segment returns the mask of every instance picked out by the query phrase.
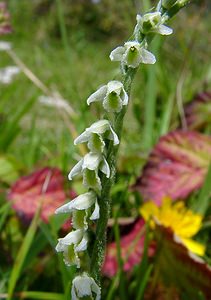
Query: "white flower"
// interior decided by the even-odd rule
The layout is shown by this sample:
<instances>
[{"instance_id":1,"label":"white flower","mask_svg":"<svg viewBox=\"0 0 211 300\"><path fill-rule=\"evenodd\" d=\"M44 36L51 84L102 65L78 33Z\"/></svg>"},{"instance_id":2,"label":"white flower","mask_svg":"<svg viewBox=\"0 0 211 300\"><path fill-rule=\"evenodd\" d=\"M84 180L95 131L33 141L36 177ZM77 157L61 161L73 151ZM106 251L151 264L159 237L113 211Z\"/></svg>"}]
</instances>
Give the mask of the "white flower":
<instances>
[{"instance_id":1,"label":"white flower","mask_svg":"<svg viewBox=\"0 0 211 300\"><path fill-rule=\"evenodd\" d=\"M155 56L150 52L145 49L139 42L135 41L129 41L131 42L127 42L122 46L118 47L112 51L110 55L110 59L113 61L120 61L125 65L132 68L136 68L138 67L140 63L149 64L154 64L156 61Z\"/></svg>"},{"instance_id":2,"label":"white flower","mask_svg":"<svg viewBox=\"0 0 211 300\"><path fill-rule=\"evenodd\" d=\"M103 142L103 137L104 137L110 140L113 140L114 145L115 145L119 144L119 140L118 137L112 128L108 120L101 120L94 123L88 128L79 136L75 139L74 144L76 145L81 143L88 142L88 148L93 152L103 152L105 144L104 140ZM109 133L106 136L105 133Z\"/></svg>"},{"instance_id":3,"label":"white flower","mask_svg":"<svg viewBox=\"0 0 211 300\"><path fill-rule=\"evenodd\" d=\"M128 103L128 96L126 92L122 83L118 81L111 81L106 85L105 85L100 88L87 99L87 103L88 105L93 102L95 102L102 101L104 109L109 112L120 112L122 108L123 105L127 105Z\"/></svg>"},{"instance_id":4,"label":"white flower","mask_svg":"<svg viewBox=\"0 0 211 300\"><path fill-rule=\"evenodd\" d=\"M57 107L55 108L63 109L70 114L70 115L74 113L72 107L69 105L68 100L62 98L57 96L50 96L52 97L42 95L40 96L39 96L38 100L40 103L45 105L48 106Z\"/></svg>"},{"instance_id":5,"label":"white flower","mask_svg":"<svg viewBox=\"0 0 211 300\"><path fill-rule=\"evenodd\" d=\"M19 73L20 71L20 69L16 66L10 66L0 69L0 82L4 84L8 84L11 83L15 75Z\"/></svg>"},{"instance_id":6,"label":"white flower","mask_svg":"<svg viewBox=\"0 0 211 300\"><path fill-rule=\"evenodd\" d=\"M78 229L82 229L87 230L88 226L87 221L88 214L88 210L90 210L94 205L94 209L90 217L91 220L95 220L99 218L99 206L97 200L96 194L93 192L87 192L87 193L80 195L71 201L58 208L55 212L56 214L63 213L71 213L73 218L72 219L73 228Z\"/></svg>"},{"instance_id":7,"label":"white flower","mask_svg":"<svg viewBox=\"0 0 211 300\"><path fill-rule=\"evenodd\" d=\"M0 51L4 51L11 50L11 43L4 41L0 41Z\"/></svg>"},{"instance_id":8,"label":"white flower","mask_svg":"<svg viewBox=\"0 0 211 300\"><path fill-rule=\"evenodd\" d=\"M100 300L101 296L101 290L99 286L98 286L93 278L89 276L85 273L83 273L83 274L74 278L72 282L72 287L71 292L72 300L78 300L87 296L91 298L91 299Z\"/></svg>"},{"instance_id":9,"label":"white flower","mask_svg":"<svg viewBox=\"0 0 211 300\"><path fill-rule=\"evenodd\" d=\"M94 153L90 152L83 157L73 168L70 172L68 176L69 180L72 180L73 177L81 173L83 174L83 184L88 188L92 188L96 190L97 191L101 190L101 183L100 179L98 175L98 170L99 170L105 174L108 179L110 176L110 169L108 164L106 160L102 154Z\"/></svg>"},{"instance_id":10,"label":"white flower","mask_svg":"<svg viewBox=\"0 0 211 300\"><path fill-rule=\"evenodd\" d=\"M79 267L80 269L80 261L78 256L78 252L85 251L87 248L88 238L84 230L77 229L79 230L72 231L63 238L58 239L58 243L55 248L57 252L63 252L65 264L69 266L76 265L78 269Z\"/></svg>"},{"instance_id":11,"label":"white flower","mask_svg":"<svg viewBox=\"0 0 211 300\"><path fill-rule=\"evenodd\" d=\"M153 32L158 33L162 35L168 35L172 34L173 30L167 26L163 25L163 21L164 23L165 19L163 19L160 12L154 12L150 13L146 13L145 15L141 16L142 15L137 15L136 20L137 20L137 24L135 28L135 35L137 39L138 37L140 32L144 34L146 34L150 32Z\"/></svg>"}]
</instances>

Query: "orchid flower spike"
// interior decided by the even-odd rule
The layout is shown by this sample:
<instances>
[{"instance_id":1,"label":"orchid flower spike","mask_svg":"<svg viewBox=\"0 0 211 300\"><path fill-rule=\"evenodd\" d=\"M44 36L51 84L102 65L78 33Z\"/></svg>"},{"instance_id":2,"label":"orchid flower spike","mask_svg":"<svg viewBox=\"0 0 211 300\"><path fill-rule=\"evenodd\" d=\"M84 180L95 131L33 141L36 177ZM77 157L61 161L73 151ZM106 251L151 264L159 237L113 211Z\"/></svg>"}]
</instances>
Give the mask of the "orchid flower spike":
<instances>
[{"instance_id":1,"label":"orchid flower spike","mask_svg":"<svg viewBox=\"0 0 211 300\"><path fill-rule=\"evenodd\" d=\"M101 190L101 183L100 179L98 175L98 170L105 174L108 179L110 176L110 169L108 164L106 160L102 154L90 152L83 157L73 168L70 172L68 176L69 180L72 180L73 177L81 173L83 174L83 184L88 188L92 188L97 192Z\"/></svg>"},{"instance_id":2,"label":"orchid flower spike","mask_svg":"<svg viewBox=\"0 0 211 300\"><path fill-rule=\"evenodd\" d=\"M69 266L76 265L78 269L79 267L80 269L80 260L78 256L78 252L85 251L87 248L88 238L86 233L82 230L78 229L78 230L73 231L68 234L63 238L58 239L58 243L55 248L57 252L63 252L65 264Z\"/></svg>"},{"instance_id":3,"label":"orchid flower spike","mask_svg":"<svg viewBox=\"0 0 211 300\"><path fill-rule=\"evenodd\" d=\"M167 26L163 25L164 21L165 23L165 18L162 18L162 16L160 12L154 12L150 13L146 13L145 15L141 16L142 15L137 15L136 20L137 20L137 24L135 28L135 36L138 40L140 32L144 34L147 34L151 32L157 33L163 35L168 35L172 34L173 30Z\"/></svg>"},{"instance_id":4,"label":"orchid flower spike","mask_svg":"<svg viewBox=\"0 0 211 300\"><path fill-rule=\"evenodd\" d=\"M87 103L88 105L93 102L95 102L102 101L104 109L109 112L120 112L123 106L128 104L128 96L126 92L122 83L118 81L109 81L108 84L101 87L87 99Z\"/></svg>"},{"instance_id":5,"label":"orchid flower spike","mask_svg":"<svg viewBox=\"0 0 211 300\"><path fill-rule=\"evenodd\" d=\"M95 280L87 274L85 273L83 273L83 274L74 278L72 282L72 288L71 292L72 300L77 300L81 299L85 297L90 297L90 299L99 300L100 300L101 296L101 291L100 287L96 284Z\"/></svg>"},{"instance_id":6,"label":"orchid flower spike","mask_svg":"<svg viewBox=\"0 0 211 300\"><path fill-rule=\"evenodd\" d=\"M110 59L113 61L121 61L123 65L125 65L132 68L136 68L138 67L140 63L149 64L153 64L157 61L156 60L155 56L150 52L145 49L139 42L135 41L129 41L124 44L124 46L123 46L118 47L112 51L110 55Z\"/></svg>"},{"instance_id":7,"label":"orchid flower spike","mask_svg":"<svg viewBox=\"0 0 211 300\"><path fill-rule=\"evenodd\" d=\"M108 120L99 120L86 129L82 134L75 139L74 144L76 145L81 143L88 142L88 148L93 152L103 152L105 145L103 138L106 138L110 140L113 140L113 144L115 145L119 144L119 140L117 135L112 128Z\"/></svg>"},{"instance_id":8,"label":"orchid flower spike","mask_svg":"<svg viewBox=\"0 0 211 300\"><path fill-rule=\"evenodd\" d=\"M96 194L95 193L91 191L78 196L69 202L58 208L55 212L56 214L65 213L71 213L72 215L72 222L73 228L78 229L82 229L87 230L88 228L87 220L88 216L90 216L90 220L95 220L99 218L99 206L97 200ZM94 207L94 209L91 208Z\"/></svg>"}]
</instances>

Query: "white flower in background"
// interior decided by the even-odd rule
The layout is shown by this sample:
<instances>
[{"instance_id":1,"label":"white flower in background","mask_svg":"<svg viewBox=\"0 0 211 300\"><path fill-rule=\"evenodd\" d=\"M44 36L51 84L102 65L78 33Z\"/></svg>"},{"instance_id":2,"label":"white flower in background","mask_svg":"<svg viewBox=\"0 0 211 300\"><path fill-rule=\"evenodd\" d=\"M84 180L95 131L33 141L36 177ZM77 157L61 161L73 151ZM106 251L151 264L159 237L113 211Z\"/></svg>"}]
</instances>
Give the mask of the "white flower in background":
<instances>
[{"instance_id":1,"label":"white flower in background","mask_svg":"<svg viewBox=\"0 0 211 300\"><path fill-rule=\"evenodd\" d=\"M173 30L167 26L163 25L163 21L164 23L165 21L164 17L163 19L160 12L154 12L150 13L146 13L145 15L141 16L142 15L137 15L136 20L137 20L137 24L135 28L135 35L137 39L138 37L140 32L144 34L146 34L150 32L158 33L162 35L168 35L172 34Z\"/></svg>"},{"instance_id":2,"label":"white flower in background","mask_svg":"<svg viewBox=\"0 0 211 300\"><path fill-rule=\"evenodd\" d=\"M119 140L118 137L112 128L108 120L99 120L91 125L90 127L86 128L84 132L79 136L75 139L74 144L76 145L81 143L88 142L88 148L93 152L103 152L105 145L103 138L106 138L110 140L113 140L113 144L115 145L119 144Z\"/></svg>"},{"instance_id":3,"label":"white flower in background","mask_svg":"<svg viewBox=\"0 0 211 300\"><path fill-rule=\"evenodd\" d=\"M58 208L55 212L56 214L65 213L71 213L72 215L72 222L73 228L78 229L82 229L87 230L88 226L87 222L88 214L89 216L91 213L90 220L95 220L99 218L99 206L97 200L96 194L93 192L88 192L81 195L80 195L69 202ZM95 209L91 211L92 206ZM90 210L90 214L89 213Z\"/></svg>"},{"instance_id":4,"label":"white flower in background","mask_svg":"<svg viewBox=\"0 0 211 300\"><path fill-rule=\"evenodd\" d=\"M38 101L42 104L43 104L47 106L58 107L59 109L63 109L71 115L73 112L73 110L71 106L69 105L68 100L61 98L62 97L52 96L52 97L41 95L40 97L39 95Z\"/></svg>"},{"instance_id":5,"label":"white flower in background","mask_svg":"<svg viewBox=\"0 0 211 300\"><path fill-rule=\"evenodd\" d=\"M83 174L83 184L88 188L92 188L96 190L97 191L101 190L101 183L100 179L98 175L98 170L99 170L105 174L108 179L110 176L110 169L108 164L106 160L102 154L94 153L90 152L83 157L73 168L70 172L68 176L69 180L72 180L73 177L81 173Z\"/></svg>"},{"instance_id":6,"label":"white flower in background","mask_svg":"<svg viewBox=\"0 0 211 300\"><path fill-rule=\"evenodd\" d=\"M11 50L11 43L4 41L0 41L0 51L6 51Z\"/></svg>"},{"instance_id":7,"label":"white flower in background","mask_svg":"<svg viewBox=\"0 0 211 300\"><path fill-rule=\"evenodd\" d=\"M129 41L131 42L127 42L122 46L118 47L112 51L110 55L110 59L113 61L120 61L125 65L132 68L136 68L138 67L140 63L149 64L153 64L157 61L156 60L155 56L150 52L145 49L139 42L135 41Z\"/></svg>"},{"instance_id":8,"label":"white flower in background","mask_svg":"<svg viewBox=\"0 0 211 300\"><path fill-rule=\"evenodd\" d=\"M78 300L85 297L90 297L90 299L99 300L100 300L101 296L101 291L100 287L96 284L95 280L87 274L85 273L83 273L83 274L74 278L72 282L72 288L71 292L72 300Z\"/></svg>"},{"instance_id":9,"label":"white flower in background","mask_svg":"<svg viewBox=\"0 0 211 300\"><path fill-rule=\"evenodd\" d=\"M104 109L109 112L120 112L121 110L123 105L127 105L128 103L128 96L126 92L122 83L118 81L110 81L108 84L101 87L87 99L87 103L88 105L93 102L98 102L102 101Z\"/></svg>"},{"instance_id":10,"label":"white flower in background","mask_svg":"<svg viewBox=\"0 0 211 300\"><path fill-rule=\"evenodd\" d=\"M69 266L76 265L78 269L79 267L80 269L80 260L78 256L78 252L85 251L87 248L88 238L86 233L82 230L78 229L78 230L73 231L68 234L63 238L58 239L58 243L55 248L57 252L63 252L65 264Z\"/></svg>"},{"instance_id":11,"label":"white flower in background","mask_svg":"<svg viewBox=\"0 0 211 300\"><path fill-rule=\"evenodd\" d=\"M13 80L15 75L17 75L20 71L20 69L16 66L10 66L0 69L0 83L5 84L10 84Z\"/></svg>"}]
</instances>

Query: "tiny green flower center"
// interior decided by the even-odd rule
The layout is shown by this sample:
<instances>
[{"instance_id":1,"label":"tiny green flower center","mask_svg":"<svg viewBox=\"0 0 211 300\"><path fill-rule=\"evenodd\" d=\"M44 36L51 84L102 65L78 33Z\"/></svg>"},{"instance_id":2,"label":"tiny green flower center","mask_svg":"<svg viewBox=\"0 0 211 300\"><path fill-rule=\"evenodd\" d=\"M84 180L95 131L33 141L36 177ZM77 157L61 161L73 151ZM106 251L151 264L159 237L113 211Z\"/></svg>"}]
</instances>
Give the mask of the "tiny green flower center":
<instances>
[{"instance_id":1,"label":"tiny green flower center","mask_svg":"<svg viewBox=\"0 0 211 300\"><path fill-rule=\"evenodd\" d=\"M85 186L87 186L94 189L98 189L100 188L99 184L100 184L98 177L98 176L95 170L93 170L85 169L84 172L84 182Z\"/></svg>"},{"instance_id":2,"label":"tiny green flower center","mask_svg":"<svg viewBox=\"0 0 211 300\"><path fill-rule=\"evenodd\" d=\"M103 152L104 147L105 143L104 143L102 138L99 134L93 133L92 132L91 138L88 144L89 149L94 152Z\"/></svg>"},{"instance_id":3,"label":"tiny green flower center","mask_svg":"<svg viewBox=\"0 0 211 300\"><path fill-rule=\"evenodd\" d=\"M74 227L78 229L82 229L84 228L84 224L86 216L86 211L84 210L77 210L75 211L74 212L73 219Z\"/></svg>"}]
</instances>

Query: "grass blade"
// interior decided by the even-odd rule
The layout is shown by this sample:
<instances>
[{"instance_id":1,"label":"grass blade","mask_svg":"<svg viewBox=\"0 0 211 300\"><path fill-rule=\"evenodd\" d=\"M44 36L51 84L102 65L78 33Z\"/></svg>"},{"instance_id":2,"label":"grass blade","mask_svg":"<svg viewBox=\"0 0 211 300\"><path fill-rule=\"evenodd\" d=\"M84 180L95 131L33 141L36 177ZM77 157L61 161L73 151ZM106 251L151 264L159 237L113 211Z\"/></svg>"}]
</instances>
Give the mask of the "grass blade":
<instances>
[{"instance_id":1,"label":"grass blade","mask_svg":"<svg viewBox=\"0 0 211 300\"><path fill-rule=\"evenodd\" d=\"M192 209L200 214L204 215L206 212L206 211L210 204L211 188L210 181L211 183L211 163L210 163L204 183L201 190L198 198L196 198L193 204Z\"/></svg>"},{"instance_id":2,"label":"grass blade","mask_svg":"<svg viewBox=\"0 0 211 300\"><path fill-rule=\"evenodd\" d=\"M46 300L63 300L65 299L63 294L53 293L42 292L32 291L25 291L17 293L18 299L34 299L39 300L37 299ZM8 294L0 294L0 299L10 299L8 298Z\"/></svg>"},{"instance_id":3,"label":"grass blade","mask_svg":"<svg viewBox=\"0 0 211 300\"><path fill-rule=\"evenodd\" d=\"M9 282L8 292L8 296L7 300L12 300L14 290L17 282L20 275L25 258L29 250L35 235L39 220L40 211L40 207L39 207L32 221L24 239L16 258L11 274Z\"/></svg>"},{"instance_id":4,"label":"grass blade","mask_svg":"<svg viewBox=\"0 0 211 300\"><path fill-rule=\"evenodd\" d=\"M149 265L149 266L142 279L140 287L139 287L137 295L136 300L141 300L143 297L146 286L149 281L149 277L152 271L153 267L153 265Z\"/></svg>"}]
</instances>

